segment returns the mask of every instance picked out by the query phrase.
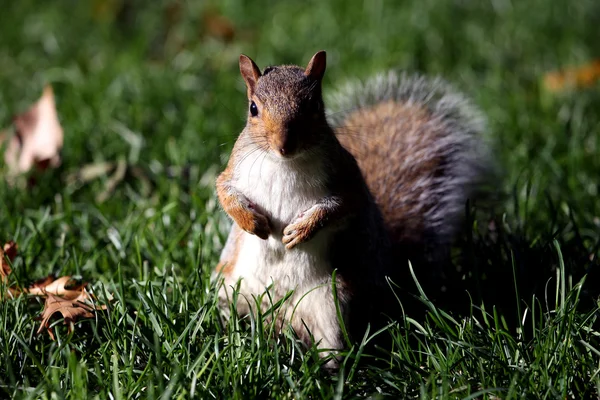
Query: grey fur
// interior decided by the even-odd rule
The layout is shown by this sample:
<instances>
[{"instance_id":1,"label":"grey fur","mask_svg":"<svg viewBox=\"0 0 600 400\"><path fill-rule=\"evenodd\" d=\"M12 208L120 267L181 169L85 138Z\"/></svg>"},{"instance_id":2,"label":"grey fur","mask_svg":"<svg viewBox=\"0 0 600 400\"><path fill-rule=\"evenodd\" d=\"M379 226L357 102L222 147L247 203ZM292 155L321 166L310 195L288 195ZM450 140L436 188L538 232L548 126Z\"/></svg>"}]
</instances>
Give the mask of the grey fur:
<instances>
[{"instance_id":1,"label":"grey fur","mask_svg":"<svg viewBox=\"0 0 600 400\"><path fill-rule=\"evenodd\" d=\"M479 194L487 179L495 174L495 167L492 162L491 148L489 138L485 136L486 128L485 118L469 100L440 78L430 79L417 75L409 75L391 71L373 77L363 82L357 81L351 82L335 93L329 96L327 104L333 112L329 111L328 117L334 128L341 126L349 115L358 109L368 107L386 101L393 101L424 108L429 111L430 120L425 123L441 129L442 134L428 145L426 150L427 154L408 154L400 160L393 161L401 163L400 171L408 170L416 163L430 158L432 154L443 154L447 162L442 176L425 176L419 180L419 186L423 185L427 190L415 201L411 215L422 216L424 228L423 234L427 236L430 244L447 244L451 242L456 233L465 214L465 207L467 200ZM398 202L398 192L411 196L410 188L389 188L385 201ZM401 129L402 125L398 120L393 122ZM414 131L405 133L415 135Z\"/></svg>"}]
</instances>

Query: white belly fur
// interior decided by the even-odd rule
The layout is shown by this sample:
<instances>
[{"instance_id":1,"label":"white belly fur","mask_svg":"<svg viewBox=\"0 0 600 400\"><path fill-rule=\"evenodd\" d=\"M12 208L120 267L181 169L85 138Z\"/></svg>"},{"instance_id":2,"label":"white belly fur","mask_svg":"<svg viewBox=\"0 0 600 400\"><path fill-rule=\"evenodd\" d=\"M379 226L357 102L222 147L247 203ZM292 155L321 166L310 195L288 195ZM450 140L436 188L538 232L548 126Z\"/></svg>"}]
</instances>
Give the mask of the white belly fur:
<instances>
[{"instance_id":1,"label":"white belly fur","mask_svg":"<svg viewBox=\"0 0 600 400\"><path fill-rule=\"evenodd\" d=\"M332 271L326 256L331 229L324 229L309 241L287 250L281 241L283 229L296 218L297 214L310 208L328 193L324 190L322 169L320 165L305 165L295 168L293 163L281 161L258 151L255 157L246 157L237 167L232 184L261 210L271 221L273 232L266 241L243 231L239 243L237 260L225 282L223 295L231 295L230 290L241 279L238 309L241 313L249 312L248 305L254 307L254 297L261 296L270 285L270 294L274 304L290 291L295 290L286 306L280 309L279 319L291 322L297 332L306 324L321 348L340 348L339 337L339 326L332 294L331 279ZM268 297L264 295L262 309L269 309Z\"/></svg>"}]
</instances>

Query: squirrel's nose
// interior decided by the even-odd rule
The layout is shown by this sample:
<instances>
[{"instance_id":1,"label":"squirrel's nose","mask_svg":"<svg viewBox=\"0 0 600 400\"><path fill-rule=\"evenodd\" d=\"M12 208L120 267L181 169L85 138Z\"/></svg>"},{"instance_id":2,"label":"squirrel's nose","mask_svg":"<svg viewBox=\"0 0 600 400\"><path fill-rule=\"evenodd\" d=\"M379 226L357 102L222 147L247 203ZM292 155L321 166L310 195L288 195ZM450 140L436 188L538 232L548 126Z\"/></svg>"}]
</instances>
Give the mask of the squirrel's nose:
<instances>
[{"instance_id":1,"label":"squirrel's nose","mask_svg":"<svg viewBox=\"0 0 600 400\"><path fill-rule=\"evenodd\" d=\"M297 145L297 141L295 136L289 132L284 132L286 133L280 135L273 140L272 145L273 150L279 153L280 156L284 157L288 157L292 155L296 151Z\"/></svg>"},{"instance_id":2,"label":"squirrel's nose","mask_svg":"<svg viewBox=\"0 0 600 400\"><path fill-rule=\"evenodd\" d=\"M280 144L278 147L279 154L283 157L287 157L293 155L296 151L296 144L292 141L288 140Z\"/></svg>"}]
</instances>

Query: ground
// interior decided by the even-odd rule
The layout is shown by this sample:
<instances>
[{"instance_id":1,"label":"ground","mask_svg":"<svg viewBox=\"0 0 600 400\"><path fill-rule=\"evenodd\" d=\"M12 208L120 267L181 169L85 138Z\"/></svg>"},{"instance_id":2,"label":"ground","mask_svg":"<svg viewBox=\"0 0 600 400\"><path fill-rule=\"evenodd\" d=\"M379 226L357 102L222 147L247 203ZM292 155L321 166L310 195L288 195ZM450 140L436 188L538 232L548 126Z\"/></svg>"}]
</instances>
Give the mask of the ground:
<instances>
[{"instance_id":1,"label":"ground","mask_svg":"<svg viewBox=\"0 0 600 400\"><path fill-rule=\"evenodd\" d=\"M76 324L71 334L61 322L55 327L56 341L36 333L41 303L26 297L0 301L0 396L18 398L316 398L582 398L599 396L600 346L596 324L600 235L600 89L591 68L575 87L548 87L547 72L591 64L596 59L600 5L596 0L391 1L245 1L201 2L166 0L150 3L134 0L40 2L24 0L4 3L0 17L0 126L6 126L40 96L45 83L53 86L65 138L61 167L33 177L35 185L11 184L0 178L0 241L16 240L20 250L7 284L24 286L49 274L76 276L86 282L108 309ZM248 54L260 65L287 63L305 64L318 49L328 51L328 67L323 86L326 93L350 79L393 68L442 76L473 98L485 114L502 177L492 184L503 194L491 208L468 206L468 223L455 248L446 295L414 292L423 309L390 326L395 348L372 358L360 344L347 351L339 373L324 372L315 349L303 353L292 332L278 339L264 333L261 322L220 324L209 276L222 248L228 223L217 204L213 186L216 174L222 169L245 117L244 85L236 67L239 53ZM69 178L85 165L119 161L129 167L114 191L106 192L108 176L84 182ZM437 298L463 298L447 305Z\"/></svg>"}]
</instances>

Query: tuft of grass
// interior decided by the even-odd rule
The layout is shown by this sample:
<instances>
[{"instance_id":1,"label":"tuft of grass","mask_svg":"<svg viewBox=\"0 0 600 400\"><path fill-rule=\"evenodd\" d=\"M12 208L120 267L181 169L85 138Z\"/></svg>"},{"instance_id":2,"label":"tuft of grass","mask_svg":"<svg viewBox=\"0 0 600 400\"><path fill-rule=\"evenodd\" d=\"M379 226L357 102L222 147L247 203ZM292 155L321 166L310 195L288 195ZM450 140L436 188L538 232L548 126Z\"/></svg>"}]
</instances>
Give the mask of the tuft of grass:
<instances>
[{"instance_id":1,"label":"tuft of grass","mask_svg":"<svg viewBox=\"0 0 600 400\"><path fill-rule=\"evenodd\" d=\"M0 178L0 240L16 240L20 249L7 285L23 285L51 273L81 277L109 308L92 319L79 321L70 335L60 319L54 328L58 340L35 334L40 304L25 297L0 301L0 397L19 398L430 398L587 398L599 396L598 273L600 250L599 152L600 122L600 85L554 94L543 90L543 73L596 59L600 3L593 0L544 0L475 2L424 0L420 2L313 0L304 3L230 0L221 3L165 0L150 4L136 0L40 3L33 0L4 3L0 17L0 126L9 126L12 115L24 110L37 98L46 82L53 85L65 138L62 167L39 176L35 187L12 187ZM434 274L404 265L407 279L398 286L415 288L409 295L398 289L400 317L382 331L371 331L342 354L338 373L326 373L316 348L305 349L291 330L277 337L269 313L241 320L232 309L229 324L223 324L217 309L215 284L210 278L227 230L228 220L219 210L212 185L244 123L245 94L237 68L238 53L247 53L262 66L283 63L303 64L320 48L329 51L324 93L350 79L393 68L443 76L465 91L485 112L504 180L495 184L506 195L492 211L467 208L467 224L452 254L452 263ZM122 161L129 166L123 182L101 203L108 176L84 183L74 183L67 178L86 164ZM233 39L209 30L205 15L225 17L234 29ZM393 339L391 349L371 349L372 341L385 334Z\"/></svg>"}]
</instances>

